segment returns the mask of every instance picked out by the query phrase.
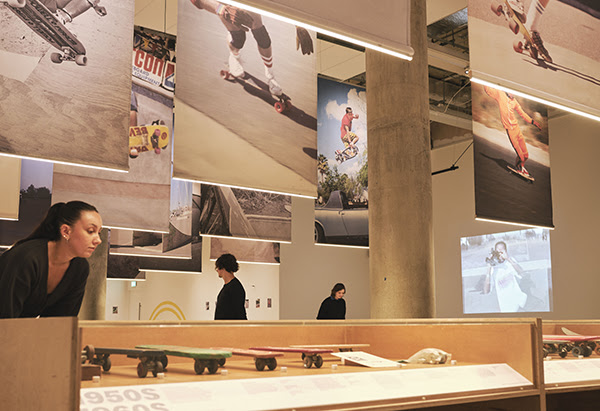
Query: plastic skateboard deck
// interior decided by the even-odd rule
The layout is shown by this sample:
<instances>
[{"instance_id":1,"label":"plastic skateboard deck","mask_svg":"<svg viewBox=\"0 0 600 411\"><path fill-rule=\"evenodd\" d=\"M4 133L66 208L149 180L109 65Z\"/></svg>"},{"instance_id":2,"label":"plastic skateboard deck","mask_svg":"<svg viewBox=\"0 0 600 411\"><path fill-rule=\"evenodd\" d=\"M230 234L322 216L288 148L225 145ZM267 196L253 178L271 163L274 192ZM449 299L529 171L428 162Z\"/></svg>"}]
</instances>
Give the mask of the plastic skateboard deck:
<instances>
[{"instance_id":1,"label":"plastic skateboard deck","mask_svg":"<svg viewBox=\"0 0 600 411\"><path fill-rule=\"evenodd\" d=\"M353 151L350 147L349 147L342 150L336 150L335 154L335 158L337 162L341 164L342 163L347 160L349 160L357 156L358 154L358 147L355 147Z\"/></svg>"},{"instance_id":2,"label":"plastic skateboard deck","mask_svg":"<svg viewBox=\"0 0 600 411\"><path fill-rule=\"evenodd\" d=\"M87 64L86 50L82 43L63 25L55 15L51 12L38 0L4 0L4 2L12 12L16 15L37 34L54 47L63 53L52 53L51 58L52 62L57 63L64 61L75 61L77 65L84 66Z\"/></svg>"},{"instance_id":3,"label":"plastic skateboard deck","mask_svg":"<svg viewBox=\"0 0 600 411\"><path fill-rule=\"evenodd\" d=\"M185 357L194 359L194 369L197 374L203 374L205 367L210 374L214 374L218 369L220 360L231 357L232 353L229 351L225 351L209 349L203 349L199 348L169 345L139 345L135 348L161 350L168 356L169 355L180 357Z\"/></svg>"},{"instance_id":4,"label":"plastic skateboard deck","mask_svg":"<svg viewBox=\"0 0 600 411\"><path fill-rule=\"evenodd\" d=\"M323 361L321 354L333 353L333 350L329 349L312 348L292 347L280 347L266 346L264 347L252 347L251 350L271 351L275 352L290 353L301 353L305 368L310 368L314 364L316 368L322 367Z\"/></svg>"},{"instance_id":5,"label":"plastic skateboard deck","mask_svg":"<svg viewBox=\"0 0 600 411\"><path fill-rule=\"evenodd\" d=\"M135 358L140 360L137 367L137 373L139 378L146 378L148 371L152 372L153 376L156 377L158 373L163 372L167 365L168 361L164 352L160 350L138 349L94 347L94 355L88 358L91 364L100 365L105 372L110 371L112 365L110 355L125 355L130 358Z\"/></svg>"},{"instance_id":6,"label":"plastic skateboard deck","mask_svg":"<svg viewBox=\"0 0 600 411\"><path fill-rule=\"evenodd\" d=\"M236 82L242 85L246 91L253 95L255 95L272 105L279 114L290 110L293 106L290 97L283 93L280 95L275 95L270 92L268 85L254 76L246 72L240 77L233 76L227 69L220 71L220 76L225 80L232 82Z\"/></svg>"},{"instance_id":7,"label":"plastic skateboard deck","mask_svg":"<svg viewBox=\"0 0 600 411\"><path fill-rule=\"evenodd\" d=\"M216 348L212 348L217 350L230 351L234 355L253 357L255 362L255 366L258 371L263 371L266 366L270 370L274 370L277 366L277 361L275 357L282 356L284 354L280 352L264 351L260 350L244 349L224 347L220 347ZM225 359L219 360L219 365L222 366L225 364Z\"/></svg>"},{"instance_id":8,"label":"plastic skateboard deck","mask_svg":"<svg viewBox=\"0 0 600 411\"><path fill-rule=\"evenodd\" d=\"M524 21L518 16L524 14L524 11L514 9L508 0L494 0L491 4L491 8L494 13L499 16L503 14L509 24L510 29L515 34L521 33L524 39L516 38L513 43L513 48L516 52L521 53L524 51L528 51L531 57L536 60L545 60L551 63L552 59L548 53L538 49L533 42L532 36L524 25Z\"/></svg>"},{"instance_id":9,"label":"plastic skateboard deck","mask_svg":"<svg viewBox=\"0 0 600 411\"><path fill-rule=\"evenodd\" d=\"M507 165L507 169L514 174L528 182L533 183L535 180L535 178L530 175L527 175L522 173L515 168L509 165Z\"/></svg>"},{"instance_id":10,"label":"plastic skateboard deck","mask_svg":"<svg viewBox=\"0 0 600 411\"><path fill-rule=\"evenodd\" d=\"M133 126L129 128L129 147L130 157L135 158L141 153L150 151L154 151L156 154L160 154L161 150L165 149L169 143L169 131L167 125L149 125L145 126Z\"/></svg>"}]
</instances>

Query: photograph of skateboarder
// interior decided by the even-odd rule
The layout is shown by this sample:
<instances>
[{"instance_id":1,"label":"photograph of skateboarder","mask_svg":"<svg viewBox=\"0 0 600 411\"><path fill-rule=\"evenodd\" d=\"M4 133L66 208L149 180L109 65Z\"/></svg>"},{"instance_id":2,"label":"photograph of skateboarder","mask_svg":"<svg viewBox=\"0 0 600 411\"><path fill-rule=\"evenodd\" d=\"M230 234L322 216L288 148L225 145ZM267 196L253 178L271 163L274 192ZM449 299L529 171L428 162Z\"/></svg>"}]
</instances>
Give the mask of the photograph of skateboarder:
<instances>
[{"instance_id":1,"label":"photograph of skateboarder","mask_svg":"<svg viewBox=\"0 0 600 411\"><path fill-rule=\"evenodd\" d=\"M239 270L239 265L235 256L231 254L223 254L215 261L215 269L219 277L223 279L224 284L218 295L215 310L215 320L247 320L245 305L246 295L245 290L239 279L235 277L235 273Z\"/></svg>"},{"instance_id":2,"label":"photograph of skateboarder","mask_svg":"<svg viewBox=\"0 0 600 411\"><path fill-rule=\"evenodd\" d=\"M100 237L102 226L102 220L95 206L79 201L71 201L67 203L57 203L53 205L37 228L27 237L17 242L7 251L0 256L0 318L68 316L77 316L81 306L89 271L89 265L87 260L102 241Z\"/></svg>"},{"instance_id":3,"label":"photograph of skateboarder","mask_svg":"<svg viewBox=\"0 0 600 411\"><path fill-rule=\"evenodd\" d=\"M502 124L505 129L511 144L516 153L515 171L527 177L531 176L524 165L529 157L529 153L523 135L516 118L515 111L522 117L524 121L535 126L540 130L542 129L541 125L537 121L533 119L524 111L519 103L512 94L486 86L484 86L485 92L497 102L500 114Z\"/></svg>"},{"instance_id":4,"label":"photograph of skateboarder","mask_svg":"<svg viewBox=\"0 0 600 411\"><path fill-rule=\"evenodd\" d=\"M346 288L343 283L336 283L332 289L330 294L321 304L316 319L320 320L333 319L345 319L346 311L346 303L343 297L345 296Z\"/></svg>"},{"instance_id":5,"label":"photograph of skateboarder","mask_svg":"<svg viewBox=\"0 0 600 411\"><path fill-rule=\"evenodd\" d=\"M348 159L355 157L358 151L356 144L359 140L358 135L352 131L352 120L360 118L358 114L353 114L353 111L351 107L346 107L344 116L342 118L340 130L341 132L341 139L344 145L344 150L336 150L336 160L340 163Z\"/></svg>"},{"instance_id":6,"label":"photograph of skateboarder","mask_svg":"<svg viewBox=\"0 0 600 411\"><path fill-rule=\"evenodd\" d=\"M64 25L71 22L77 17L89 9L93 7L97 14L101 16L107 15L107 9L103 6L99 5L99 0L40 0L40 2L46 6L48 10L55 14Z\"/></svg>"},{"instance_id":7,"label":"photograph of skateboarder","mask_svg":"<svg viewBox=\"0 0 600 411\"><path fill-rule=\"evenodd\" d=\"M259 14L251 12L213 0L189 0L199 9L203 9L219 16L222 22L229 33L228 38L229 56L228 61L229 73L236 78L243 77L245 72L242 63L241 53L246 41L246 32L251 31L256 41L257 49L264 65L264 72L267 80L270 93L276 96L282 95L283 90L275 78L273 67L273 56L270 35ZM299 42L296 46L301 45L303 54L312 54L313 48L312 40L305 29L297 27L297 31Z\"/></svg>"}]
</instances>

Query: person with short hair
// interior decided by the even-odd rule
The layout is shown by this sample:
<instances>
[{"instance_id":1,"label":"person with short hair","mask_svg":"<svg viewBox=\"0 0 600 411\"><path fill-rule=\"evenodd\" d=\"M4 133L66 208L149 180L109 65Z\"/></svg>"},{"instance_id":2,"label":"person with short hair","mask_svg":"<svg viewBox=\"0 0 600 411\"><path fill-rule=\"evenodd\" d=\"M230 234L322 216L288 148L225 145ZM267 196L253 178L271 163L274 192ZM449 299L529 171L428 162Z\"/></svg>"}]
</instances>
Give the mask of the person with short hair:
<instances>
[{"instance_id":1,"label":"person with short hair","mask_svg":"<svg viewBox=\"0 0 600 411\"><path fill-rule=\"evenodd\" d=\"M245 306L246 294L243 286L239 279L235 277L235 273L239 270L239 265L234 255L230 254L223 254L215 261L215 268L220 278L224 279L224 284L218 295L215 312L214 320L247 320Z\"/></svg>"},{"instance_id":2,"label":"person with short hair","mask_svg":"<svg viewBox=\"0 0 600 411\"><path fill-rule=\"evenodd\" d=\"M346 292L345 286L341 282L334 285L331 291L331 295L326 298L321 304L317 317L317 319L345 319L346 311L346 304L343 298Z\"/></svg>"},{"instance_id":3,"label":"person with short hair","mask_svg":"<svg viewBox=\"0 0 600 411\"><path fill-rule=\"evenodd\" d=\"M27 237L17 242L7 251L0 256L0 318L68 316L78 316L82 302L90 266L87 261L101 241L100 234L102 227L102 220L95 206L79 201L72 201L67 203L57 203L52 206L39 226Z\"/></svg>"}]
</instances>

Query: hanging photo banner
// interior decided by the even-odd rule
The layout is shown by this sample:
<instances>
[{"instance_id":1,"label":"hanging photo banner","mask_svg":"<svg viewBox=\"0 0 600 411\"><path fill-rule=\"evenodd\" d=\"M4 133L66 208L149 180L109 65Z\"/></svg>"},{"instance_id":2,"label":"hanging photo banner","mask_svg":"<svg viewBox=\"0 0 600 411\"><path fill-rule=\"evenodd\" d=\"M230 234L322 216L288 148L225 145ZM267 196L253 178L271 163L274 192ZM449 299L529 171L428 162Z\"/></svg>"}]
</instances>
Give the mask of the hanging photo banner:
<instances>
[{"instance_id":1,"label":"hanging photo banner","mask_svg":"<svg viewBox=\"0 0 600 411\"><path fill-rule=\"evenodd\" d=\"M2 202L0 202L0 220L17 220L19 217L19 196L21 177L21 161L19 158L15 158L4 156L0 156L0 175L2 175L2 179L0 179L0 198L2 198Z\"/></svg>"},{"instance_id":2,"label":"hanging photo banner","mask_svg":"<svg viewBox=\"0 0 600 411\"><path fill-rule=\"evenodd\" d=\"M124 170L128 170L127 143L122 137L128 132L128 112L131 84L131 52L134 11L134 2L107 1L70 1L27 0L0 3L0 15L2 22L0 29L0 81L3 91L0 95L0 116L2 120L0 131L0 151L20 156L31 157Z\"/></svg>"},{"instance_id":3,"label":"hanging photo banner","mask_svg":"<svg viewBox=\"0 0 600 411\"><path fill-rule=\"evenodd\" d=\"M40 224L51 205L52 191L53 164L51 162L22 159L20 170L20 197L18 213L18 221L6 221L0 220L0 246L9 246L13 244L17 241L26 237Z\"/></svg>"},{"instance_id":4,"label":"hanging photo banner","mask_svg":"<svg viewBox=\"0 0 600 411\"><path fill-rule=\"evenodd\" d=\"M211 246L210 259L215 260L223 254L228 253L235 255L238 262L274 264L280 264L280 243L275 242L253 241L214 237L210 239Z\"/></svg>"},{"instance_id":5,"label":"hanging photo banner","mask_svg":"<svg viewBox=\"0 0 600 411\"><path fill-rule=\"evenodd\" d=\"M171 207L169 219L169 230L168 234L152 232L115 229L111 230L110 254L169 257L191 259L192 227L192 183L173 180L171 187Z\"/></svg>"},{"instance_id":6,"label":"hanging photo banner","mask_svg":"<svg viewBox=\"0 0 600 411\"><path fill-rule=\"evenodd\" d=\"M361 7L359 11L354 7L348 7L348 2L343 0L305 0L300 2L295 0L243 0L239 2L319 28L326 29L329 34L346 36L347 40L379 46L391 52L399 53L408 56L412 56L414 52L410 45L410 2L406 0L379 0L376 7ZM198 4L203 0L197 0Z\"/></svg>"},{"instance_id":7,"label":"hanging photo banner","mask_svg":"<svg viewBox=\"0 0 600 411\"><path fill-rule=\"evenodd\" d=\"M315 207L315 242L321 243L368 246L368 185L366 93L363 88L319 78L318 83L318 196Z\"/></svg>"},{"instance_id":8,"label":"hanging photo banner","mask_svg":"<svg viewBox=\"0 0 600 411\"><path fill-rule=\"evenodd\" d=\"M597 41L589 41L600 37L600 3L582 0L526 0L520 1L504 0L484 1L470 0L468 4L470 72L474 80L479 79L596 116L600 116L600 48Z\"/></svg>"},{"instance_id":9,"label":"hanging photo banner","mask_svg":"<svg viewBox=\"0 0 600 411\"><path fill-rule=\"evenodd\" d=\"M283 195L243 189L238 189L220 186L214 186L201 184L199 226L200 234L218 236L276 241L291 242L291 197Z\"/></svg>"},{"instance_id":10,"label":"hanging photo banner","mask_svg":"<svg viewBox=\"0 0 600 411\"><path fill-rule=\"evenodd\" d=\"M137 241L137 237L143 238L139 244L154 244L153 236L159 239L157 245L162 243L162 233L131 234L131 230L170 232L169 208L171 189L171 166L173 127L173 99L174 77L168 74L168 66L174 60L175 37L143 28L135 27L132 72L133 80L130 93L129 130L128 137L122 136L123 141L128 141L129 173L121 173L60 165L56 166L54 202L80 199L96 206L103 218L104 225L113 228L130 229L128 240L125 233L120 237L128 246Z\"/></svg>"},{"instance_id":11,"label":"hanging photo banner","mask_svg":"<svg viewBox=\"0 0 600 411\"><path fill-rule=\"evenodd\" d=\"M534 228L523 230L460 238L463 298L463 314L534 312L551 312L553 307L550 233L548 229Z\"/></svg>"},{"instance_id":12,"label":"hanging photo banner","mask_svg":"<svg viewBox=\"0 0 600 411\"><path fill-rule=\"evenodd\" d=\"M472 100L474 169L475 179L475 209L477 217L505 222L548 227L553 227L553 221L550 168L547 107L527 99L519 98L500 90L472 83Z\"/></svg>"},{"instance_id":13,"label":"hanging photo banner","mask_svg":"<svg viewBox=\"0 0 600 411\"><path fill-rule=\"evenodd\" d=\"M231 14L223 15L225 6L215 1L212 5L199 1L180 0L178 4L177 69L177 86L175 106L177 122L177 138L175 142L173 174L175 178L316 197L316 177L314 171L316 164L316 37L314 33L287 23L243 11L236 11L242 20L232 21Z\"/></svg>"}]
</instances>

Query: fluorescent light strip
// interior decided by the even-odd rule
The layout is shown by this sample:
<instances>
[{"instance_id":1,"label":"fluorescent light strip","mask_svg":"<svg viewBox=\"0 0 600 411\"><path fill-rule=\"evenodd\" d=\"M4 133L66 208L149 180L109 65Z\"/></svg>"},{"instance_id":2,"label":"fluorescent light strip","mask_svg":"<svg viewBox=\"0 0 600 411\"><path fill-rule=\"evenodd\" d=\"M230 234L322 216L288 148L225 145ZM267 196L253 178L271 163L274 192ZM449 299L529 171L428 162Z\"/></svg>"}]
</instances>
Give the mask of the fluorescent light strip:
<instances>
[{"instance_id":1,"label":"fluorescent light strip","mask_svg":"<svg viewBox=\"0 0 600 411\"><path fill-rule=\"evenodd\" d=\"M164 234L169 234L169 232L167 231L163 231L147 229L134 228L122 227L106 225L102 227L105 228L132 231L148 232Z\"/></svg>"},{"instance_id":2,"label":"fluorescent light strip","mask_svg":"<svg viewBox=\"0 0 600 411\"><path fill-rule=\"evenodd\" d=\"M527 224L523 223L510 222L506 221L489 219L477 217L475 217L475 220L478 221L496 223L511 225L523 227L540 228L552 230L554 230L554 227L538 225Z\"/></svg>"},{"instance_id":3,"label":"fluorescent light strip","mask_svg":"<svg viewBox=\"0 0 600 411\"><path fill-rule=\"evenodd\" d=\"M13 246L6 245L0 245L0 249L9 249Z\"/></svg>"},{"instance_id":4,"label":"fluorescent light strip","mask_svg":"<svg viewBox=\"0 0 600 411\"><path fill-rule=\"evenodd\" d=\"M151 255L145 254L125 253L113 252L109 252L111 256L112 255L125 256L130 256L144 258L148 257L151 258L164 258L169 259L188 260L192 260L192 257L173 256L163 255Z\"/></svg>"},{"instance_id":5,"label":"fluorescent light strip","mask_svg":"<svg viewBox=\"0 0 600 411\"><path fill-rule=\"evenodd\" d=\"M107 167L96 166L83 164L74 163L62 161L39 158L26 156L10 154L6 153L0 153L0 156L4 156L9 157L16 158L46 162L66 165L80 167L109 171L123 173L128 173L128 170L115 169Z\"/></svg>"},{"instance_id":6,"label":"fluorescent light strip","mask_svg":"<svg viewBox=\"0 0 600 411\"><path fill-rule=\"evenodd\" d=\"M600 121L600 117L566 106L556 103L540 98L518 91L502 86L501 86L475 77L471 77L472 82L495 88L527 99L572 113L577 115L591 119L596 121Z\"/></svg>"},{"instance_id":7,"label":"fluorescent light strip","mask_svg":"<svg viewBox=\"0 0 600 411\"><path fill-rule=\"evenodd\" d=\"M133 278L135 279L127 278L108 278L107 276L107 281L135 281L137 282L146 281L146 279L141 279Z\"/></svg>"},{"instance_id":8,"label":"fluorescent light strip","mask_svg":"<svg viewBox=\"0 0 600 411\"><path fill-rule=\"evenodd\" d=\"M141 269L139 270L148 273L170 273L189 274L202 274L202 272L188 271L181 271L161 270L145 269Z\"/></svg>"},{"instance_id":9,"label":"fluorescent light strip","mask_svg":"<svg viewBox=\"0 0 600 411\"><path fill-rule=\"evenodd\" d=\"M333 247L345 248L362 249L368 250L369 248L368 246L348 245L335 244L321 243L313 243L318 246Z\"/></svg>"},{"instance_id":10,"label":"fluorescent light strip","mask_svg":"<svg viewBox=\"0 0 600 411\"><path fill-rule=\"evenodd\" d=\"M383 47L337 33L324 28L318 27L283 16L267 11L235 1L227 0L222 0L221 3L225 3L275 19L321 33L325 35L358 45L387 54L392 56L411 61L412 57Z\"/></svg>"},{"instance_id":11,"label":"fluorescent light strip","mask_svg":"<svg viewBox=\"0 0 600 411\"><path fill-rule=\"evenodd\" d=\"M292 196L304 198L316 199L316 196L310 196L298 194L293 194L276 191L263 189L258 189L252 188L233 185L224 184L204 181L200 180L189 179L177 177L173 177L174 180L185 181L195 183L205 184L215 186L220 186L245 190L263 192L288 196Z\"/></svg>"},{"instance_id":12,"label":"fluorescent light strip","mask_svg":"<svg viewBox=\"0 0 600 411\"><path fill-rule=\"evenodd\" d=\"M252 261L237 260L238 263L243 264L265 265L279 266L281 264L279 263L258 262ZM210 258L209 261L216 261L216 259Z\"/></svg>"},{"instance_id":13,"label":"fluorescent light strip","mask_svg":"<svg viewBox=\"0 0 600 411\"><path fill-rule=\"evenodd\" d=\"M19 221L19 219L17 218L0 218L0 220L5 221Z\"/></svg>"},{"instance_id":14,"label":"fluorescent light strip","mask_svg":"<svg viewBox=\"0 0 600 411\"><path fill-rule=\"evenodd\" d=\"M229 239L236 240L248 241L261 242L274 243L291 244L291 241L274 240L262 239L249 238L237 237L225 236L213 235L209 235L201 234L202 237L215 238Z\"/></svg>"}]
</instances>

